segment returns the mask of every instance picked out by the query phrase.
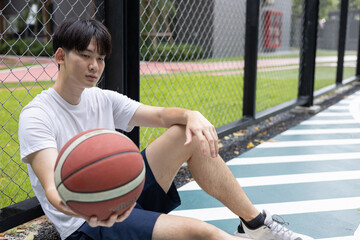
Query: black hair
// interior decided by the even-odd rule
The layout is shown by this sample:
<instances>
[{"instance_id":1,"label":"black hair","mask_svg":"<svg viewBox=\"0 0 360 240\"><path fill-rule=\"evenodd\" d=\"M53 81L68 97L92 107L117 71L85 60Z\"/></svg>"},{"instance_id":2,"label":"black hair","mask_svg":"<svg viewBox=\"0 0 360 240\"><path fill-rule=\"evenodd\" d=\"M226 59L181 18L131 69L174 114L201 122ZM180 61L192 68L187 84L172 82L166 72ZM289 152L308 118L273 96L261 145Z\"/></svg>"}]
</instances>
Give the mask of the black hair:
<instances>
[{"instance_id":1,"label":"black hair","mask_svg":"<svg viewBox=\"0 0 360 240\"><path fill-rule=\"evenodd\" d=\"M111 42L111 36L109 32L105 26L100 22L96 20L80 20L72 18L64 21L56 28L53 38L53 49L55 53L58 48L62 48L67 51L75 50L78 51L82 51L86 50L89 45L92 38L94 37L96 40L97 50L100 55L110 56L112 47Z\"/></svg>"}]
</instances>

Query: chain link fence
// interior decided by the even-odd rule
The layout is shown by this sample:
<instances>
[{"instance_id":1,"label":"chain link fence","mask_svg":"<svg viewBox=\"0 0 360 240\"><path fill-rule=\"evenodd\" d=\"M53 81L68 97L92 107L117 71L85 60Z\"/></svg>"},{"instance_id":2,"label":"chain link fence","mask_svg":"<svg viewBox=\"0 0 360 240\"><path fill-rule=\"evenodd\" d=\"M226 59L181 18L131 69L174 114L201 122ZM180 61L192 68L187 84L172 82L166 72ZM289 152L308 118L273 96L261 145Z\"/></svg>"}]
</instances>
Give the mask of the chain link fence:
<instances>
[{"instance_id":1,"label":"chain link fence","mask_svg":"<svg viewBox=\"0 0 360 240\"><path fill-rule=\"evenodd\" d=\"M151 105L181 107L200 111L217 127L242 118L242 104L244 39L245 31L245 1L232 0L226 1L201 0L197 1L187 0L149 0L141 2L140 15L140 98L141 102ZM142 149L165 130L160 129L142 128L140 139Z\"/></svg>"},{"instance_id":2,"label":"chain link fence","mask_svg":"<svg viewBox=\"0 0 360 240\"><path fill-rule=\"evenodd\" d=\"M315 90L316 90L326 87L335 83L337 71L338 44L339 38L341 7L341 0L335 0L331 6L320 1L319 17L318 38L315 77ZM349 5L348 11L346 31L345 52L344 61L343 78L345 79L355 76L355 71L357 58L358 44L358 34L360 14L357 4L354 2Z\"/></svg>"},{"instance_id":3,"label":"chain link fence","mask_svg":"<svg viewBox=\"0 0 360 240\"><path fill-rule=\"evenodd\" d=\"M246 13L246 0L140 0L140 102L151 105L181 107L201 111L217 128L243 118L244 57ZM0 99L1 103L0 118L0 191L0 209L34 196L27 175L26 165L21 163L17 133L18 119L21 109L41 91L53 85L57 75L57 67L52 59L52 34L57 25L65 19L70 17L87 18L95 18L99 15L104 16L104 2L100 0L1 0L0 5ZM260 112L290 100L297 98L298 91L301 37L302 31L302 0L262 0L260 6L257 77L256 112ZM326 39L336 42L332 34L338 36L338 30L331 28L331 12L339 6L320 6L328 16L325 23L319 19L318 52L327 52L321 57L336 56L336 49L327 50ZM335 83L335 75L330 74L326 65L325 69L316 68L316 89ZM164 131L163 129L141 128L140 135L140 149L144 148ZM346 67L344 76L355 76L355 66ZM346 57L353 59L351 44L347 42L350 52L346 52ZM356 44L358 35L349 31L350 36ZM353 24L359 24L358 14L355 10ZM325 64L334 64L336 69L336 61Z\"/></svg>"},{"instance_id":4,"label":"chain link fence","mask_svg":"<svg viewBox=\"0 0 360 240\"><path fill-rule=\"evenodd\" d=\"M257 69L258 69L257 80L256 112L263 111L287 101L296 99L299 74L300 53L299 55L300 45L301 19L302 11L294 13L293 6L298 3L291 0L285 0L285 1L263 2L260 7L259 42L259 55Z\"/></svg>"},{"instance_id":5,"label":"chain link fence","mask_svg":"<svg viewBox=\"0 0 360 240\"><path fill-rule=\"evenodd\" d=\"M71 1L59 0L1 0L0 5L0 78L0 123L1 127L0 132L0 209L34 196L27 174L27 168L25 164L21 163L19 149L18 132L17 128L19 115L23 107L44 89L52 86L57 75L57 67L51 58L53 54L52 45L52 34L57 25L67 18L73 17L82 18L93 18L103 7L103 3L98 1L84 0Z\"/></svg>"},{"instance_id":6,"label":"chain link fence","mask_svg":"<svg viewBox=\"0 0 360 240\"><path fill-rule=\"evenodd\" d=\"M319 10L319 23L318 34L317 55L315 73L315 89L319 89L330 85L335 83L337 65L336 65L339 34L340 20L340 0L335 0L336 4L331 8L327 8L327 6L320 3Z\"/></svg>"}]
</instances>

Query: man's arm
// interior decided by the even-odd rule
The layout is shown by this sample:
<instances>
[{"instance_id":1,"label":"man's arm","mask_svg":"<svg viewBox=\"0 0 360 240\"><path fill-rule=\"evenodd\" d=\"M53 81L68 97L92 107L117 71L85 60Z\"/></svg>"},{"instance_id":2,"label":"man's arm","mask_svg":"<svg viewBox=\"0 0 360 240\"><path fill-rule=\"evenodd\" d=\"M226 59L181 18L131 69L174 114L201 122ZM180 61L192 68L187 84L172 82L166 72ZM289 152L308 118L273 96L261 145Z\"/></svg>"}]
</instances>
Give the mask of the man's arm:
<instances>
[{"instance_id":1,"label":"man's arm","mask_svg":"<svg viewBox=\"0 0 360 240\"><path fill-rule=\"evenodd\" d=\"M38 178L45 192L47 198L52 205L58 210L64 213L64 214L76 217L83 217L78 215L74 212L62 202L55 185L54 176L54 170L56 161L58 154L57 150L54 148L47 148L31 154L27 157L30 164L34 172ZM116 214L111 215L109 219L104 221L98 221L95 216L85 219L91 227L102 226L110 227L116 222L120 222L126 219L130 214L135 204L123 214L119 216Z\"/></svg>"},{"instance_id":2,"label":"man's arm","mask_svg":"<svg viewBox=\"0 0 360 240\"><path fill-rule=\"evenodd\" d=\"M134 126L157 127L164 128L168 128L174 125L186 125L186 140L185 145L189 145L192 141L192 137L197 136L202 146L201 148L203 153L206 154L206 144L208 144L210 148L211 156L216 157L218 153L218 137L215 128L200 112L179 108L171 108L157 107L146 105L141 105L137 110L131 120L129 125Z\"/></svg>"},{"instance_id":3,"label":"man's arm","mask_svg":"<svg viewBox=\"0 0 360 240\"><path fill-rule=\"evenodd\" d=\"M66 208L61 199L56 188L54 178L54 172L55 164L58 153L55 148L47 148L42 150L41 150L31 154L27 157L30 164L32 168L39 180L45 192L46 196L49 201L55 208L64 213L68 215L79 217L74 213L70 209Z\"/></svg>"}]
</instances>

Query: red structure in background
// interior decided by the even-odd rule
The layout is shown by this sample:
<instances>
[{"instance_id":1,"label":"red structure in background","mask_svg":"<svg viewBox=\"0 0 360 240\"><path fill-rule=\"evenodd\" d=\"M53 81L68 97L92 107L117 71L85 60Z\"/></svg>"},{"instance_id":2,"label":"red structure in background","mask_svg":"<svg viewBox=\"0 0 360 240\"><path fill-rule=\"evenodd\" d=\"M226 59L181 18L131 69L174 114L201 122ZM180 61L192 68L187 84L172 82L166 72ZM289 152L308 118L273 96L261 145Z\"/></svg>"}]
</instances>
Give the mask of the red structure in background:
<instances>
[{"instance_id":1,"label":"red structure in background","mask_svg":"<svg viewBox=\"0 0 360 240\"><path fill-rule=\"evenodd\" d=\"M281 45L282 29L282 20L283 16L282 12L270 11L266 11L265 14L265 30L264 43L264 47L267 49L272 49L279 48Z\"/></svg>"}]
</instances>

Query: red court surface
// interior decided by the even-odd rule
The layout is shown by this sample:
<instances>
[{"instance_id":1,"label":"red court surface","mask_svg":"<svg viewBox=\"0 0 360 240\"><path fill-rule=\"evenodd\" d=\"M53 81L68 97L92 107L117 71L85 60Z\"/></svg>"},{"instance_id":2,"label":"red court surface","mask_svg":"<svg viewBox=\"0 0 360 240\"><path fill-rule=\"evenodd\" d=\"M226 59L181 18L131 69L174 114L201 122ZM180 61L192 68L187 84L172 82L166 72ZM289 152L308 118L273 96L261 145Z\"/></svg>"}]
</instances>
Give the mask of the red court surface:
<instances>
[{"instance_id":1,"label":"red court surface","mask_svg":"<svg viewBox=\"0 0 360 240\"><path fill-rule=\"evenodd\" d=\"M52 80L56 80L58 71L56 63L50 58L45 58L21 57L21 58L14 56L0 56L0 68L4 68L9 67L3 62L8 61L14 62L14 65L21 66L26 63L33 65L28 66L0 70L0 79L1 83L20 82L28 82ZM190 72L192 73L197 72L206 73L210 75L226 75L243 74L244 61L224 61L220 62L140 62L140 75L157 74L183 73ZM299 59L295 58L285 58L280 59L264 59L258 60L258 72L266 72L293 69L297 69L299 66ZM317 64L332 66L337 61L337 57L319 57L315 59ZM356 67L356 56L345 56L345 65Z\"/></svg>"}]
</instances>

